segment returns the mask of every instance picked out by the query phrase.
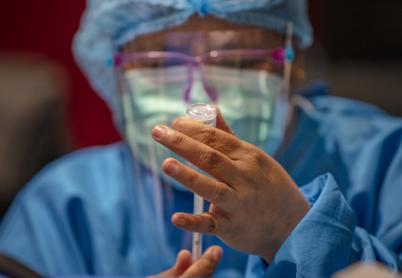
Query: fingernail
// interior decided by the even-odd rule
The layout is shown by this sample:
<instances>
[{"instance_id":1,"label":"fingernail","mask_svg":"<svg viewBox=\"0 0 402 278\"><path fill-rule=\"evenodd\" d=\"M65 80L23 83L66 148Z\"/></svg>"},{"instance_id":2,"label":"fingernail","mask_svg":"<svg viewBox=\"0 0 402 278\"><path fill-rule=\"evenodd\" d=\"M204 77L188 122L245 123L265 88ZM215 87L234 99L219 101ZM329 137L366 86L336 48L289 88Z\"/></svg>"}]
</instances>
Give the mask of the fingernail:
<instances>
[{"instance_id":1,"label":"fingernail","mask_svg":"<svg viewBox=\"0 0 402 278\"><path fill-rule=\"evenodd\" d=\"M217 247L215 247L211 249L211 253L213 258L214 258L215 261L219 261L221 257L222 253L221 249Z\"/></svg>"},{"instance_id":2,"label":"fingernail","mask_svg":"<svg viewBox=\"0 0 402 278\"><path fill-rule=\"evenodd\" d=\"M152 135L156 140L160 140L161 139L166 135L167 129L165 126L159 125L155 127L152 130Z\"/></svg>"},{"instance_id":3,"label":"fingernail","mask_svg":"<svg viewBox=\"0 0 402 278\"><path fill-rule=\"evenodd\" d=\"M177 174L179 170L178 166L176 162L171 161L171 162L168 163L166 167L166 172L169 174L173 174L173 175Z\"/></svg>"},{"instance_id":4,"label":"fingernail","mask_svg":"<svg viewBox=\"0 0 402 278\"><path fill-rule=\"evenodd\" d=\"M222 249L218 248L214 248L213 255L214 259L217 261L219 261L221 259L222 253Z\"/></svg>"}]
</instances>

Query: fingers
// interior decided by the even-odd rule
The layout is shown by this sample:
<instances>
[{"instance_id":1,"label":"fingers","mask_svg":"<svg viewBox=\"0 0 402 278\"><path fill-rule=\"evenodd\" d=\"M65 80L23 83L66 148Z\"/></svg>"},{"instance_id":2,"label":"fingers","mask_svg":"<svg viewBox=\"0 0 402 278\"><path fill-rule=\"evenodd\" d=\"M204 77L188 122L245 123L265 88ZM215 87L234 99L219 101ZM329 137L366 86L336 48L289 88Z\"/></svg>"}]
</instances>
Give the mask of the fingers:
<instances>
[{"instance_id":1,"label":"fingers","mask_svg":"<svg viewBox=\"0 0 402 278\"><path fill-rule=\"evenodd\" d=\"M223 154L206 145L203 144L191 138L184 134L164 126L156 126L152 131L152 135L154 139L177 154L219 180L226 182L233 180L233 174L238 172L233 162Z\"/></svg>"},{"instance_id":2,"label":"fingers","mask_svg":"<svg viewBox=\"0 0 402 278\"><path fill-rule=\"evenodd\" d=\"M223 251L219 246L215 246L208 249L202 256L198 261L194 262L192 266L188 268L182 276L180 276L181 278L196 277L210 277L214 274L221 259L223 254Z\"/></svg>"},{"instance_id":3,"label":"fingers","mask_svg":"<svg viewBox=\"0 0 402 278\"><path fill-rule=\"evenodd\" d=\"M172 268L155 276L150 277L157 278L169 278L180 277L184 278L189 277L209 277L213 275L222 257L223 253L222 249L217 246L213 246L208 249L201 257L200 259L193 263L192 262L191 253L185 249L178 254L175 266Z\"/></svg>"},{"instance_id":4,"label":"fingers","mask_svg":"<svg viewBox=\"0 0 402 278\"><path fill-rule=\"evenodd\" d=\"M210 202L224 209L229 209L232 202L233 204L233 199L234 193L232 188L226 184L210 177L204 175L185 165L172 158L168 158L170 159L165 160L162 166L162 168L166 174L173 178L193 192Z\"/></svg>"},{"instance_id":5,"label":"fingers","mask_svg":"<svg viewBox=\"0 0 402 278\"><path fill-rule=\"evenodd\" d=\"M213 235L217 235L217 236L225 234L230 228L230 222L229 218L225 217L224 215L212 213L204 213L199 215L195 215L183 213L175 213L172 217L172 223L179 228L192 232L197 232L205 234Z\"/></svg>"},{"instance_id":6,"label":"fingers","mask_svg":"<svg viewBox=\"0 0 402 278\"><path fill-rule=\"evenodd\" d=\"M182 250L178 255L176 261L175 266L170 269L159 274L155 276L151 276L150 278L167 278L178 277L182 275L192 264L192 258L191 253L187 250Z\"/></svg>"},{"instance_id":7,"label":"fingers","mask_svg":"<svg viewBox=\"0 0 402 278\"><path fill-rule=\"evenodd\" d=\"M172 124L173 129L182 133L197 141L198 141L222 153L231 159L237 160L240 157L239 150L242 150L242 141L241 141L229 132L226 130L222 130L195 121L188 118L183 117L175 120ZM221 118L220 126L223 126L224 129L228 129L227 125L223 122L223 118Z\"/></svg>"},{"instance_id":8,"label":"fingers","mask_svg":"<svg viewBox=\"0 0 402 278\"><path fill-rule=\"evenodd\" d=\"M192 262L192 257L191 253L187 250L182 250L178 255L176 261L176 263L174 267L177 276L181 275L191 266Z\"/></svg>"}]
</instances>

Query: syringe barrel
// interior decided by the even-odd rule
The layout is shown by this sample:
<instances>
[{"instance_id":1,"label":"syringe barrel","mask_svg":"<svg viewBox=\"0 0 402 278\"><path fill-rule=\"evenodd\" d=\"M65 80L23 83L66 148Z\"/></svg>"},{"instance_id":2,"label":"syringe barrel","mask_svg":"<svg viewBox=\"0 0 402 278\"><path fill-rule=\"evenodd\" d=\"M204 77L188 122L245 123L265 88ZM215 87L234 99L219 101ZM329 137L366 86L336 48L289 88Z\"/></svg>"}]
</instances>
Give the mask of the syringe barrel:
<instances>
[{"instance_id":1,"label":"syringe barrel","mask_svg":"<svg viewBox=\"0 0 402 278\"><path fill-rule=\"evenodd\" d=\"M217 112L217 108L215 106L207 104L203 104L199 103L200 104L194 104L188 107L187 114L190 118L194 120L211 126L216 127ZM193 233L193 244L192 249L193 261L197 261L201 257L202 251L202 234L198 233ZM194 214L198 215L203 212L204 200L200 196L194 195Z\"/></svg>"}]
</instances>

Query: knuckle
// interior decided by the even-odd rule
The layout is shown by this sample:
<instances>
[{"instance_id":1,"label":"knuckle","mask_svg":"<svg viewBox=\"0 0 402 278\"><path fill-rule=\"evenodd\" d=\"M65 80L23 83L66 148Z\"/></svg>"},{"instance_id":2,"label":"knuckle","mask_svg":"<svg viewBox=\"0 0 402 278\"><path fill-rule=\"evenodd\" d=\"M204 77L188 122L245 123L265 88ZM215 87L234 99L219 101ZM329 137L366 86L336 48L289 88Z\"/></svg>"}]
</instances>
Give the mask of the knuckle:
<instances>
[{"instance_id":1,"label":"knuckle","mask_svg":"<svg viewBox=\"0 0 402 278\"><path fill-rule=\"evenodd\" d=\"M189 173L187 177L186 182L188 185L192 185L196 183L198 176L196 173L192 172L190 173Z\"/></svg>"},{"instance_id":2,"label":"knuckle","mask_svg":"<svg viewBox=\"0 0 402 278\"><path fill-rule=\"evenodd\" d=\"M250 152L248 156L248 159L252 166L256 166L259 168L261 168L265 166L266 162L266 155L261 150L257 149L255 149Z\"/></svg>"},{"instance_id":3,"label":"knuckle","mask_svg":"<svg viewBox=\"0 0 402 278\"><path fill-rule=\"evenodd\" d=\"M215 220L214 221L213 217L209 217L208 221L207 232L207 233L211 234L215 232L217 227Z\"/></svg>"},{"instance_id":4,"label":"knuckle","mask_svg":"<svg viewBox=\"0 0 402 278\"><path fill-rule=\"evenodd\" d=\"M222 150L223 152L228 153L235 153L237 149L238 151L239 149L239 144L238 144L235 142L228 142L224 144L223 144L220 146L219 146Z\"/></svg>"},{"instance_id":5,"label":"knuckle","mask_svg":"<svg viewBox=\"0 0 402 278\"><path fill-rule=\"evenodd\" d=\"M174 138L172 143L175 145L179 145L178 146L183 144L185 140L184 136L180 134L176 134L176 136Z\"/></svg>"},{"instance_id":6,"label":"knuckle","mask_svg":"<svg viewBox=\"0 0 402 278\"><path fill-rule=\"evenodd\" d=\"M226 199L227 195L227 191L225 190L224 186L221 182L217 181L215 181L215 186L214 184L215 190L214 188L213 198L211 199L211 203L215 204L219 204L223 203Z\"/></svg>"},{"instance_id":7,"label":"knuckle","mask_svg":"<svg viewBox=\"0 0 402 278\"><path fill-rule=\"evenodd\" d=\"M214 151L209 151L205 152L200 155L200 160L204 165L207 169L211 169L215 168L220 164L222 159L218 153Z\"/></svg>"},{"instance_id":8,"label":"knuckle","mask_svg":"<svg viewBox=\"0 0 402 278\"><path fill-rule=\"evenodd\" d=\"M201 139L200 141L204 144L209 146L213 146L217 144L218 140L218 134L215 130L207 129L209 130L204 130L203 135L202 133Z\"/></svg>"}]
</instances>

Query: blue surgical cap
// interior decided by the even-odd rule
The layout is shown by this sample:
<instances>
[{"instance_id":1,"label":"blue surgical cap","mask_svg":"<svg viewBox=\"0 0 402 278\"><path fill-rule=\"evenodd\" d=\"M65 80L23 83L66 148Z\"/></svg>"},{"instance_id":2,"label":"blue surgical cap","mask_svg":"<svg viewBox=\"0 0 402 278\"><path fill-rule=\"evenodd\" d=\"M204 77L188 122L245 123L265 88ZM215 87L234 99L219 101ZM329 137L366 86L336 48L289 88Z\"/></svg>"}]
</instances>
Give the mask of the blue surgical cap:
<instances>
[{"instance_id":1,"label":"blue surgical cap","mask_svg":"<svg viewBox=\"0 0 402 278\"><path fill-rule=\"evenodd\" d=\"M294 34L298 40L298 47L302 49L312 45L312 29L308 18L307 5L307 0L88 0L87 6L82 19L80 28L75 37L73 49L77 61L89 80L94 89L102 96L112 109L119 125L120 113L118 101L117 86L113 69L107 62L119 49L123 45L141 35L159 31L185 23L192 15L197 14L202 16L209 15L231 22L239 24L252 25L269 29L281 33L285 32L287 22L292 22L294 27Z\"/></svg>"}]
</instances>

